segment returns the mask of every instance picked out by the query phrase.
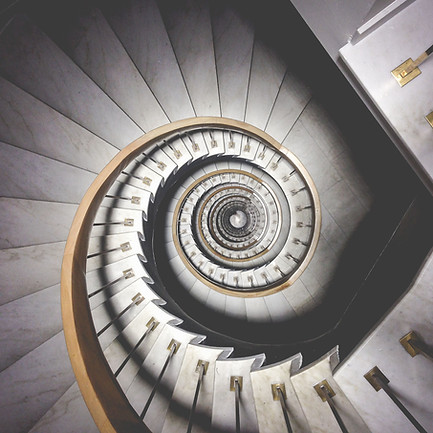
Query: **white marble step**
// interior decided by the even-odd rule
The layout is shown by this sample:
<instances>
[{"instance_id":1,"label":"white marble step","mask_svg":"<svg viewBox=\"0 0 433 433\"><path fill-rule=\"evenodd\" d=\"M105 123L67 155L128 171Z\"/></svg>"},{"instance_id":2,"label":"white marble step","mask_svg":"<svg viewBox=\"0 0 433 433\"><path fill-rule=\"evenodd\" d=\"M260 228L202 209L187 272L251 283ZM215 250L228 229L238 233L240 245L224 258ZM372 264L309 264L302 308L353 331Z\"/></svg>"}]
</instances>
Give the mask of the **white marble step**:
<instances>
[{"instance_id":1,"label":"white marble step","mask_svg":"<svg viewBox=\"0 0 433 433\"><path fill-rule=\"evenodd\" d=\"M291 129L312 97L310 89L294 74L287 70L273 106L272 111L265 129L266 132L281 143L284 140Z\"/></svg>"},{"instance_id":2,"label":"white marble step","mask_svg":"<svg viewBox=\"0 0 433 433\"><path fill-rule=\"evenodd\" d=\"M104 236L114 234L137 232L143 235L143 219L144 215L141 210L121 209L113 209L105 207L100 207L97 211L91 233L92 237Z\"/></svg>"},{"instance_id":3,"label":"white marble step","mask_svg":"<svg viewBox=\"0 0 433 433\"><path fill-rule=\"evenodd\" d=\"M178 167L175 161L168 156L163 150L158 147L156 147L144 152L147 157L143 163L143 165L149 168L153 171L159 174L164 180L164 182L173 174L177 171Z\"/></svg>"},{"instance_id":4,"label":"white marble step","mask_svg":"<svg viewBox=\"0 0 433 433\"><path fill-rule=\"evenodd\" d=\"M62 324L59 299L60 295L60 284L55 285L4 304L0 308L0 344L1 348L0 367L0 371L3 370L56 334L60 332L62 328ZM50 316L50 320L45 319Z\"/></svg>"},{"instance_id":5,"label":"white marble step","mask_svg":"<svg viewBox=\"0 0 433 433\"><path fill-rule=\"evenodd\" d=\"M153 170L137 161L134 161L123 170L122 174L119 175L117 179L120 182L129 184L138 188L142 188L152 193L152 201L158 192L160 187L162 187L164 183L164 178Z\"/></svg>"},{"instance_id":6,"label":"white marble step","mask_svg":"<svg viewBox=\"0 0 433 433\"><path fill-rule=\"evenodd\" d=\"M186 350L190 342L200 343L205 337L190 333L168 324L163 327L163 328L157 340L148 354L129 389L126 394L130 402L138 414L140 414L147 402L152 390L154 384L160 373L169 353L169 346L173 339L180 344L176 352L169 362L168 366L150 406L144 418L145 423L153 433L161 432L172 395L173 390L177 381Z\"/></svg>"},{"instance_id":7,"label":"white marble step","mask_svg":"<svg viewBox=\"0 0 433 433\"><path fill-rule=\"evenodd\" d=\"M111 263L113 263L136 254L143 254L141 244L145 237L138 232L130 232L126 233L116 234L90 238L88 248L88 255L86 267L87 272L97 269Z\"/></svg>"},{"instance_id":8,"label":"white marble step","mask_svg":"<svg viewBox=\"0 0 433 433\"><path fill-rule=\"evenodd\" d=\"M94 9L79 17L68 29L66 44L66 52L129 116L145 132L151 130L168 122L167 118L158 102L143 79L119 40L99 10Z\"/></svg>"},{"instance_id":9,"label":"white marble step","mask_svg":"<svg viewBox=\"0 0 433 433\"><path fill-rule=\"evenodd\" d=\"M254 40L254 30L251 24L246 18L241 16L235 9L230 7L226 2L218 2L211 5L211 14L214 46L219 89L219 93L222 116L239 120L244 120L251 63L251 59Z\"/></svg>"},{"instance_id":10,"label":"white marble step","mask_svg":"<svg viewBox=\"0 0 433 433\"><path fill-rule=\"evenodd\" d=\"M101 206L111 208L118 208L135 210L139 210L143 211L144 217L146 220L149 210L149 205L151 202L151 194L149 191L116 181L109 190L101 203Z\"/></svg>"},{"instance_id":11,"label":"white marble step","mask_svg":"<svg viewBox=\"0 0 433 433\"><path fill-rule=\"evenodd\" d=\"M90 307L93 309L130 285L139 278L143 278L146 283L152 284L153 282L145 270L143 265L144 257L139 255L135 255L107 265L103 267L86 273L87 288L89 296Z\"/></svg>"},{"instance_id":12,"label":"white marble step","mask_svg":"<svg viewBox=\"0 0 433 433\"><path fill-rule=\"evenodd\" d=\"M0 140L47 157L98 173L117 153L117 148L104 141L44 103L40 101L5 79L0 77L0 110L2 114L0 118Z\"/></svg>"},{"instance_id":13,"label":"white marble step","mask_svg":"<svg viewBox=\"0 0 433 433\"><path fill-rule=\"evenodd\" d=\"M162 431L164 433L170 433L176 431L186 431L188 426L188 420L193 402L199 377L199 373L196 369L200 360L207 363L206 369L199 392L195 412L193 427L193 432L205 432L209 431L211 424L212 408L214 393L215 365L217 360L227 358L233 350L232 348L224 348L210 347L194 344L188 344L184 358L173 393L169 409L167 413Z\"/></svg>"},{"instance_id":14,"label":"white marble step","mask_svg":"<svg viewBox=\"0 0 433 433\"><path fill-rule=\"evenodd\" d=\"M173 326L179 325L183 321L170 314L156 304L156 302L162 302L159 298L152 300L149 296L144 298L146 303L140 312L128 325L122 332L104 351L107 360L114 373L117 373L117 380L124 391L127 391L137 374L141 365L144 361L167 323ZM122 365L129 354L147 331L149 332L144 339L124 366ZM155 320L157 324L152 330L148 331L151 320Z\"/></svg>"},{"instance_id":15,"label":"white marble step","mask_svg":"<svg viewBox=\"0 0 433 433\"><path fill-rule=\"evenodd\" d=\"M145 296L137 289L136 285L131 284L112 296L92 310L92 316L96 333L100 334L98 339L101 347L104 350L140 312L146 306L146 302L139 302ZM123 311L124 313L116 320L115 320Z\"/></svg>"},{"instance_id":16,"label":"white marble step","mask_svg":"<svg viewBox=\"0 0 433 433\"><path fill-rule=\"evenodd\" d=\"M220 116L219 98L213 46L212 32L210 18L209 1L179 1L175 2L170 1L159 1L159 5L164 22L179 65L197 116Z\"/></svg>"},{"instance_id":17,"label":"white marble step","mask_svg":"<svg viewBox=\"0 0 433 433\"><path fill-rule=\"evenodd\" d=\"M27 247L5 249L0 251L0 274L2 278L2 289L0 292L0 305L7 303L60 283L60 274L61 264L65 246L65 242L56 242L58 243L44 244ZM22 272L24 268L27 272Z\"/></svg>"},{"instance_id":18,"label":"white marble step","mask_svg":"<svg viewBox=\"0 0 433 433\"><path fill-rule=\"evenodd\" d=\"M0 237L0 248L13 248L53 242L66 241L73 218L77 209L77 204L61 203L0 197L0 226L2 227Z\"/></svg>"},{"instance_id":19,"label":"white marble step","mask_svg":"<svg viewBox=\"0 0 433 433\"><path fill-rule=\"evenodd\" d=\"M416 430L382 390L376 392L363 376L376 365L390 381L388 385L426 431L433 431L433 422L431 411L432 361L420 354L413 357L404 349L398 340L413 330L429 347L433 347L433 300L431 291L433 278L433 251L431 251L408 290L356 349L338 368L334 375L336 381L367 424L372 432L377 433L388 431L397 433L416 432Z\"/></svg>"},{"instance_id":20,"label":"white marble step","mask_svg":"<svg viewBox=\"0 0 433 433\"><path fill-rule=\"evenodd\" d=\"M294 433L305 433L312 432L301 406L291 380L291 376L298 371L302 363L302 357L300 353L288 359L251 372L251 381L255 404L259 429L260 433L287 433L287 428L281 404L279 399L275 400L273 393L272 385L277 384L284 386L285 397L285 401L290 424Z\"/></svg>"},{"instance_id":21,"label":"white marble step","mask_svg":"<svg viewBox=\"0 0 433 433\"><path fill-rule=\"evenodd\" d=\"M101 89L64 53L41 31L32 23L24 17L15 17L1 34L0 43L0 74L31 94L112 144L121 149L137 138L143 133Z\"/></svg>"},{"instance_id":22,"label":"white marble step","mask_svg":"<svg viewBox=\"0 0 433 433\"><path fill-rule=\"evenodd\" d=\"M0 142L0 152L2 156L0 160L0 195L2 196L36 200L55 201L66 203L79 203L87 189L95 178L95 174L49 158Z\"/></svg>"},{"instance_id":23,"label":"white marble step","mask_svg":"<svg viewBox=\"0 0 433 433\"><path fill-rule=\"evenodd\" d=\"M151 90L171 121L194 116L194 112L175 56L166 31L157 5L154 0L129 0L119 5L104 5L102 9L106 17Z\"/></svg>"},{"instance_id":24,"label":"white marble step","mask_svg":"<svg viewBox=\"0 0 433 433\"><path fill-rule=\"evenodd\" d=\"M254 44L252 59L246 111L245 121L259 128L264 129L271 113L272 108L274 104L280 87L284 77L286 67L276 53L260 39L256 38Z\"/></svg>"},{"instance_id":25,"label":"white marble step","mask_svg":"<svg viewBox=\"0 0 433 433\"><path fill-rule=\"evenodd\" d=\"M217 360L215 366L215 377L214 392L212 408L212 429L219 432L236 433L235 391L231 387L234 377L239 378L240 388L239 410L240 428L240 432L255 433L259 433L259 427L257 421L257 417L250 372L261 367L265 359L265 355L261 354L253 357L241 358L236 358L224 360Z\"/></svg>"},{"instance_id":26,"label":"white marble step","mask_svg":"<svg viewBox=\"0 0 433 433\"><path fill-rule=\"evenodd\" d=\"M8 392L0 392L0 418L2 422L2 430L9 433L17 433L30 430L33 425L44 415L74 382L74 376L70 364L65 344L63 332L60 332L4 370L0 374L0 388Z\"/></svg>"},{"instance_id":27,"label":"white marble step","mask_svg":"<svg viewBox=\"0 0 433 433\"><path fill-rule=\"evenodd\" d=\"M83 399L79 388L76 381L42 417L31 429L28 433L57 433L60 431L63 433L75 433L79 432L92 433L99 433L99 430L96 426Z\"/></svg>"},{"instance_id":28,"label":"white marble step","mask_svg":"<svg viewBox=\"0 0 433 433\"><path fill-rule=\"evenodd\" d=\"M313 387L325 379L336 394L332 400L348 431L352 432L369 433L370 431L367 426L337 383L333 377L333 372L339 361L338 351L338 347L336 347L315 362L305 367L292 377L292 382L302 408L310 426L312 433L340 431L338 424L328 404L322 400Z\"/></svg>"}]
</instances>

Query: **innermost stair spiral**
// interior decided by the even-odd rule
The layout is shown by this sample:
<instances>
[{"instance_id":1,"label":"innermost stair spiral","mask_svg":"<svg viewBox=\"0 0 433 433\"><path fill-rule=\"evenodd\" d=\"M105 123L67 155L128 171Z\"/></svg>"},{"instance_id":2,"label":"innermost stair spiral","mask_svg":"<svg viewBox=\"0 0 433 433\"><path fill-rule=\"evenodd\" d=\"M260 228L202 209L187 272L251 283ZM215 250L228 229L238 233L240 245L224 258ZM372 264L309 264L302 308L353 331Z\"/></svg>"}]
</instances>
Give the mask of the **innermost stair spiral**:
<instances>
[{"instance_id":1,"label":"innermost stair spiral","mask_svg":"<svg viewBox=\"0 0 433 433\"><path fill-rule=\"evenodd\" d=\"M181 179L168 192L170 202L166 220L166 244L174 246L183 263L192 274L208 287L228 295L239 296L262 296L284 289L293 283L307 265L314 251L320 229L320 207L317 193L311 178L298 160L283 148L260 137L251 136L247 133L226 129L196 131L180 136L176 139L184 145L191 146L192 154L199 145L196 141L203 140L209 150L221 146L226 152L204 157L188 164L187 177L182 178L182 169L177 176ZM176 149L176 142L166 145Z\"/></svg>"}]
</instances>

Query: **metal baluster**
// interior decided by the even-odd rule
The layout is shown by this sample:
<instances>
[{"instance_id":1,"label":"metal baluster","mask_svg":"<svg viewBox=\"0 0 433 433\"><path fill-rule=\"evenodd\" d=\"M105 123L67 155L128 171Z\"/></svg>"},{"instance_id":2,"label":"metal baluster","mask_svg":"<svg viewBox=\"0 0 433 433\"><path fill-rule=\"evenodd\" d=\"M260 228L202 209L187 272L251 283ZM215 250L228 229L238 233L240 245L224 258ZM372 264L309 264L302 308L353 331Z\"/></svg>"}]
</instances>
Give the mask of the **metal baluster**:
<instances>
[{"instance_id":1,"label":"metal baluster","mask_svg":"<svg viewBox=\"0 0 433 433\"><path fill-rule=\"evenodd\" d=\"M97 333L98 338L103 332L104 332L116 321L124 314L135 305L139 305L144 299L144 297L139 293L138 293L132 298L132 302L126 307L114 318L99 331Z\"/></svg>"},{"instance_id":2,"label":"metal baluster","mask_svg":"<svg viewBox=\"0 0 433 433\"><path fill-rule=\"evenodd\" d=\"M133 226L134 224L134 219L129 218L125 218L124 221L103 222L99 223L93 223L93 226L101 226L116 225Z\"/></svg>"},{"instance_id":3,"label":"metal baluster","mask_svg":"<svg viewBox=\"0 0 433 433\"><path fill-rule=\"evenodd\" d=\"M124 360L118 368L114 374L115 377L117 377L138 348L150 332L154 330L159 324L159 322L157 321L152 317L146 325L147 329L143 335L136 344L133 348L128 354Z\"/></svg>"},{"instance_id":4,"label":"metal baluster","mask_svg":"<svg viewBox=\"0 0 433 433\"><path fill-rule=\"evenodd\" d=\"M195 371L199 373L199 377L198 379L194 397L193 402L190 413L189 418L188 424L187 433L191 433L192 428L194 419L195 411L198 399L199 393L203 379L203 378L206 373L208 368L209 362L205 361L199 360Z\"/></svg>"},{"instance_id":5,"label":"metal baluster","mask_svg":"<svg viewBox=\"0 0 433 433\"><path fill-rule=\"evenodd\" d=\"M286 402L287 396L286 392L285 385L284 383L277 383L271 385L272 392L274 401L279 401L281 406L286 425L288 432L288 433L292 433L292 430L287 408Z\"/></svg>"},{"instance_id":6,"label":"metal baluster","mask_svg":"<svg viewBox=\"0 0 433 433\"><path fill-rule=\"evenodd\" d=\"M314 386L314 388L319 396L320 396L323 402L327 402L340 428L343 433L348 433L347 429L333 402L332 397L336 395L335 393L327 381L328 380L324 380Z\"/></svg>"},{"instance_id":7,"label":"metal baluster","mask_svg":"<svg viewBox=\"0 0 433 433\"><path fill-rule=\"evenodd\" d=\"M398 399L393 392L388 386L389 380L382 372L377 366L376 366L363 376L372 386L377 392L383 388L384 391L412 424L420 433L428 433Z\"/></svg>"},{"instance_id":8,"label":"metal baluster","mask_svg":"<svg viewBox=\"0 0 433 433\"><path fill-rule=\"evenodd\" d=\"M90 298L101 292L106 289L115 284L123 279L128 279L134 277L135 275L132 268L131 268L124 271L122 276L109 283L105 285L88 295L88 298Z\"/></svg>"},{"instance_id":9,"label":"metal baluster","mask_svg":"<svg viewBox=\"0 0 433 433\"><path fill-rule=\"evenodd\" d=\"M426 345L414 331L410 331L410 332L401 338L400 342L409 354L413 357L420 353L433 362L433 350Z\"/></svg>"},{"instance_id":10,"label":"metal baluster","mask_svg":"<svg viewBox=\"0 0 433 433\"><path fill-rule=\"evenodd\" d=\"M158 387L168 366L170 361L173 356L178 350L181 344L177 340L172 340L167 348L170 351L168 355L160 373L155 383L144 408L140 415L140 418L143 419L146 413L149 408Z\"/></svg>"},{"instance_id":11,"label":"metal baluster","mask_svg":"<svg viewBox=\"0 0 433 433\"><path fill-rule=\"evenodd\" d=\"M234 391L235 393L235 404L236 426L236 433L240 433L240 391L242 390L243 382L243 377L241 376L231 376L230 381L230 391Z\"/></svg>"}]
</instances>

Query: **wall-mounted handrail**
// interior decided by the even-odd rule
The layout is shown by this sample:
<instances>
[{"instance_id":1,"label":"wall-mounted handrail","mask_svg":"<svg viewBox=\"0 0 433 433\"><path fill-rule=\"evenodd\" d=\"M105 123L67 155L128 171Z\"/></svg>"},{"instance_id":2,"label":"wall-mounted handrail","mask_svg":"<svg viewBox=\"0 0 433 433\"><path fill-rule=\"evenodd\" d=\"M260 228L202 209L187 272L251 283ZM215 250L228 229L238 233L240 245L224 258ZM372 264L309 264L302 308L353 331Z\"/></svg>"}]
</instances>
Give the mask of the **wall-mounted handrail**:
<instances>
[{"instance_id":1,"label":"wall-mounted handrail","mask_svg":"<svg viewBox=\"0 0 433 433\"><path fill-rule=\"evenodd\" d=\"M401 338L400 342L407 352L413 357L417 355L417 354L421 354L432 361L433 361L433 349L426 345L421 339L415 331L411 331Z\"/></svg>"},{"instance_id":2,"label":"wall-mounted handrail","mask_svg":"<svg viewBox=\"0 0 433 433\"><path fill-rule=\"evenodd\" d=\"M338 412L332 399L336 394L329 384L327 380L324 380L314 386L317 393L321 398L323 402L326 402L329 406L340 428L343 433L349 433L339 413Z\"/></svg>"},{"instance_id":3,"label":"wall-mounted handrail","mask_svg":"<svg viewBox=\"0 0 433 433\"><path fill-rule=\"evenodd\" d=\"M262 142L266 142L282 154L297 161L295 156L269 135L254 126L235 120L216 117L195 117L164 125L149 132L123 149L107 164L88 189L81 202L73 220L66 244L63 258L61 276L61 301L64 332L71 363L84 399L100 431L114 433L132 433L149 431L128 401L117 381L102 351L97 338L89 303L86 281L86 263L90 235L93 225L122 224L130 226L132 222L128 220L94 224L94 220L101 203L116 180L130 163L151 146L171 136L188 131L202 129L229 129L250 135ZM302 273L314 253L314 247L308 251L304 264L290 278L295 279ZM300 174L310 182L311 178L307 171L299 164ZM318 195L314 198L319 203ZM320 224L319 216L316 224ZM320 230L316 230L317 238Z\"/></svg>"},{"instance_id":4,"label":"wall-mounted handrail","mask_svg":"<svg viewBox=\"0 0 433 433\"><path fill-rule=\"evenodd\" d=\"M377 392L382 389L390 398L394 403L412 424L420 433L428 433L415 418L399 400L394 393L387 384L389 383L389 380L376 365L368 372L364 376L367 380Z\"/></svg>"}]
</instances>

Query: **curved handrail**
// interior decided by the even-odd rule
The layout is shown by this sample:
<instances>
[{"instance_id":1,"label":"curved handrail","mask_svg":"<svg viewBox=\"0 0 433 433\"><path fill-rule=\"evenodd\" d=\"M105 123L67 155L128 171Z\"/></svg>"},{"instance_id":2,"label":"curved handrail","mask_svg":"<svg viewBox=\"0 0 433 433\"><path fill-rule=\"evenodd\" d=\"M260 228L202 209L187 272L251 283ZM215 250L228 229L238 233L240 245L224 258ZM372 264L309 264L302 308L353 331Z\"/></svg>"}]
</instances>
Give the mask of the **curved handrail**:
<instances>
[{"instance_id":1,"label":"curved handrail","mask_svg":"<svg viewBox=\"0 0 433 433\"><path fill-rule=\"evenodd\" d=\"M67 240L61 269L61 303L64 332L70 360L82 394L96 424L101 432L113 433L150 432L129 403L113 374L99 344L92 318L87 295L86 278L86 261L88 244L93 222L97 211L108 190L127 165L147 148L156 142L175 134L197 127L216 128L228 128L249 134L272 145L283 153L290 153L270 136L257 128L242 122L226 118L206 117L196 117L175 122L156 128L133 142L118 153L98 175L85 194L75 215ZM301 173L305 176L309 177L308 173Z\"/></svg>"}]
</instances>

